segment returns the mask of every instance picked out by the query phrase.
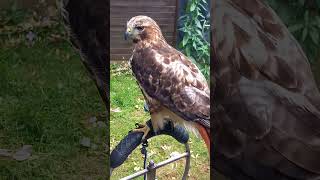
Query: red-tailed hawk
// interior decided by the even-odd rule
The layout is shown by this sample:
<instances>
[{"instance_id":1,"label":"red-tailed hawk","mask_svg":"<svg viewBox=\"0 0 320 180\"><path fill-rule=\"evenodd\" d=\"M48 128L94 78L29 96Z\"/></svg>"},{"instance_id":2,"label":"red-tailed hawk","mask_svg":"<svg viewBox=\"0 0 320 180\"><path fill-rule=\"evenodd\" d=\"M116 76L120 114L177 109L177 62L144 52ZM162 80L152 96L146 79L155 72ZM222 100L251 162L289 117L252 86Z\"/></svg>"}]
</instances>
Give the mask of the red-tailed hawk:
<instances>
[{"instance_id":1,"label":"red-tailed hawk","mask_svg":"<svg viewBox=\"0 0 320 180\"><path fill-rule=\"evenodd\" d=\"M204 140L209 150L210 146L209 136L210 122L210 93L206 80L199 70L196 65L191 62L186 56L169 45L164 38L159 27L155 21L149 17L145 16L137 16L130 19L127 24L126 37L132 39L134 47L133 53L130 62L133 73L149 106L153 128L156 132L159 128L161 129L166 121L183 124L198 131ZM143 128L134 130L144 132L144 138L149 130L148 126L144 126Z\"/></svg>"},{"instance_id":2,"label":"red-tailed hawk","mask_svg":"<svg viewBox=\"0 0 320 180\"><path fill-rule=\"evenodd\" d=\"M216 56L212 56L213 70L211 80L216 83L212 99L216 102L212 107L215 126L213 132L214 142L213 167L232 179L244 180L267 180L320 179L320 95L313 77L308 60L297 42L271 8L264 1L258 0L245 1L241 0L215 0L212 10L212 26L214 27L213 36L215 40L211 44Z\"/></svg>"}]
</instances>

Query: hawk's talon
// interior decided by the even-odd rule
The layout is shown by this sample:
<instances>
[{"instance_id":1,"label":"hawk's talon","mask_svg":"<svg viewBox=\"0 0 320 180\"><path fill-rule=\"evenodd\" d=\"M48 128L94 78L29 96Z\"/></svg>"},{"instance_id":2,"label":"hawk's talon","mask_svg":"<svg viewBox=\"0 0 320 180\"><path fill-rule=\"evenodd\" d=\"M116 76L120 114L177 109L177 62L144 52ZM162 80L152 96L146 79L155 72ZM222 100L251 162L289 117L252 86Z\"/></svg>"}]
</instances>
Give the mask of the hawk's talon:
<instances>
[{"instance_id":1,"label":"hawk's talon","mask_svg":"<svg viewBox=\"0 0 320 180\"><path fill-rule=\"evenodd\" d=\"M138 123L135 123L135 127L136 129L140 126L139 125Z\"/></svg>"},{"instance_id":2,"label":"hawk's talon","mask_svg":"<svg viewBox=\"0 0 320 180\"><path fill-rule=\"evenodd\" d=\"M136 129L138 129L142 128L146 126L145 124L135 123Z\"/></svg>"},{"instance_id":3,"label":"hawk's talon","mask_svg":"<svg viewBox=\"0 0 320 180\"><path fill-rule=\"evenodd\" d=\"M141 141L143 141L147 138L146 137L151 129L150 129L148 125L135 123L139 125L138 126L136 129L131 130L131 132L142 132L144 133Z\"/></svg>"}]
</instances>

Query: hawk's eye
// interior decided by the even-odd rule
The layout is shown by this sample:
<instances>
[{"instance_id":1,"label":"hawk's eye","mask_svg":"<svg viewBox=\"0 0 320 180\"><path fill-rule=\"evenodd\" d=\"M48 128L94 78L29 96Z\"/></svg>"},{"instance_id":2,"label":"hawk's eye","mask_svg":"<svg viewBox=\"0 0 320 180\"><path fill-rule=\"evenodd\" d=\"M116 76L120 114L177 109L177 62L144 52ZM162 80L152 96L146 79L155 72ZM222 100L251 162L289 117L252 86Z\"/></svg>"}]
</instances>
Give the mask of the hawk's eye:
<instances>
[{"instance_id":1,"label":"hawk's eye","mask_svg":"<svg viewBox=\"0 0 320 180\"><path fill-rule=\"evenodd\" d=\"M141 31L145 28L142 26L137 26L136 29L140 31Z\"/></svg>"}]
</instances>

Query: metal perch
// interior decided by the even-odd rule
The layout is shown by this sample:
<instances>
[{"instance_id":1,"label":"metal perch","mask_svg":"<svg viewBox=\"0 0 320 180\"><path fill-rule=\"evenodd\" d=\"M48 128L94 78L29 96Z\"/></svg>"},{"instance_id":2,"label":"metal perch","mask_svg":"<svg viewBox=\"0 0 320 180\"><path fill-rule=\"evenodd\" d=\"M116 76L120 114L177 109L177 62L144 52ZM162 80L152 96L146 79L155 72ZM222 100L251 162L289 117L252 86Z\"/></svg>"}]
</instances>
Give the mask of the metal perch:
<instances>
[{"instance_id":1,"label":"metal perch","mask_svg":"<svg viewBox=\"0 0 320 180\"><path fill-rule=\"evenodd\" d=\"M190 165L190 151L188 143L189 137L188 132L181 126L177 125L173 127L172 123L167 123L163 129L158 131L156 135L152 128L150 119L146 124L150 127L150 131L146 137L146 140L155 136L164 134L169 135L176 139L179 142L185 145L185 152L176 156L170 158L157 164L155 164L152 160L148 163L150 164L142 170L135 173L126 177L122 178L122 180L127 180L135 178L144 175L149 180L156 179L156 169L157 169L166 165L174 162L182 158L186 158L185 170L182 179L186 179L189 171ZM130 133L122 139L112 152L110 156L110 175L112 172L112 170L120 166L124 162L134 149L136 149L141 143L145 143L141 141L142 139L143 133L132 132L134 133ZM146 148L146 145L143 145L141 149ZM141 152L145 154L146 159L146 152ZM146 166L146 160L144 164Z\"/></svg>"}]
</instances>

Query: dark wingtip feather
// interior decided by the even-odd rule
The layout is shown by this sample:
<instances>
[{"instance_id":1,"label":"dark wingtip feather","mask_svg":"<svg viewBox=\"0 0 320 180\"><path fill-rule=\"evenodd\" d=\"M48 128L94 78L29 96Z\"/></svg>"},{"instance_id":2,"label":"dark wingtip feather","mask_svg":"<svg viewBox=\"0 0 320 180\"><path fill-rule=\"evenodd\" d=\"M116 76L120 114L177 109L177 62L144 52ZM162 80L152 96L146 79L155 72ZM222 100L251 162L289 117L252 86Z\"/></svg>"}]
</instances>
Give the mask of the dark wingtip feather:
<instances>
[{"instance_id":1,"label":"dark wingtip feather","mask_svg":"<svg viewBox=\"0 0 320 180\"><path fill-rule=\"evenodd\" d=\"M109 57L109 32L108 34L109 26L109 5L107 1L101 0L97 0L93 3L89 0L62 0L59 4L63 21L65 23L66 29L69 35L70 41L74 47L78 50L82 57L82 61L84 65L87 69L91 77L94 81L105 104L108 105L108 93L109 86L107 73L108 69Z\"/></svg>"}]
</instances>

